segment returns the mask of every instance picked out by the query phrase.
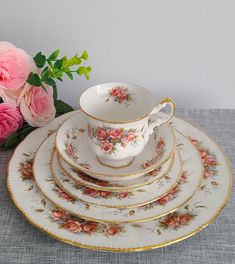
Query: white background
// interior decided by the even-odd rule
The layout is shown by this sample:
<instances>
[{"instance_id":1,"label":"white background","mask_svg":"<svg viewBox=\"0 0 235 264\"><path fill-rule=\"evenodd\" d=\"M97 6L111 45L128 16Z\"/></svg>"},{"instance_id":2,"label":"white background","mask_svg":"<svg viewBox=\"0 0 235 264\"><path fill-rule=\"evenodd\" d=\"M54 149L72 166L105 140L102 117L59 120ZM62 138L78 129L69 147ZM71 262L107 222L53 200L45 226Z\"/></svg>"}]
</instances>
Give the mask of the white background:
<instances>
[{"instance_id":1,"label":"white background","mask_svg":"<svg viewBox=\"0 0 235 264\"><path fill-rule=\"evenodd\" d=\"M129 82L139 84L151 90L153 94L159 98L170 96L175 100L178 107L209 108L235 108L235 1L229 0L100 0L0 0L0 39L12 42L26 50L33 56L39 49L47 54L59 47L62 53L68 55L73 55L78 51L87 50L89 54L89 64L93 69L90 82L78 77L75 81L66 81L59 85L59 93L60 97L75 106L79 95L91 85L103 82L116 81Z\"/></svg>"}]
</instances>

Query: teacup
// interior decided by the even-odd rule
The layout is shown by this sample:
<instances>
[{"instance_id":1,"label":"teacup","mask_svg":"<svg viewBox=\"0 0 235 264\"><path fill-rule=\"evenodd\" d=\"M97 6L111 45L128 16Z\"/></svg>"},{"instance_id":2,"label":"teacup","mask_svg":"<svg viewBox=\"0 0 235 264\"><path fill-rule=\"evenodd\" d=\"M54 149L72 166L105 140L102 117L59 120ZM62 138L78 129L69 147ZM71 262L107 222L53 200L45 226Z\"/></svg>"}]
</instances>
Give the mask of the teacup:
<instances>
[{"instance_id":1,"label":"teacup","mask_svg":"<svg viewBox=\"0 0 235 264\"><path fill-rule=\"evenodd\" d=\"M106 166L117 168L128 166L133 160L143 149L147 143L150 135L154 128L168 121L173 117L175 110L175 104L170 98L164 98L157 106L155 99L149 91L142 87L137 85L125 83L115 82L109 83L99 84L88 89L80 96L80 106L85 115L86 123L86 132L88 145L95 154L99 162ZM166 106L170 106L170 112L162 118L158 117L157 113Z\"/></svg>"}]
</instances>

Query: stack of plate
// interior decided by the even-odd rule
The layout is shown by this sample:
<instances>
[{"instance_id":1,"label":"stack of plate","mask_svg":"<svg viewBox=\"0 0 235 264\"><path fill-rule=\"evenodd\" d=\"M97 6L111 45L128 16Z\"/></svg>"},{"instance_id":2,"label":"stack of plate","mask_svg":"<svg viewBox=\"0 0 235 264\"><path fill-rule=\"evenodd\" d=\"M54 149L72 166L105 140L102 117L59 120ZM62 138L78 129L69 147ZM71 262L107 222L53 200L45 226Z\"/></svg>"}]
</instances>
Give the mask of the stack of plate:
<instances>
[{"instance_id":1,"label":"stack of plate","mask_svg":"<svg viewBox=\"0 0 235 264\"><path fill-rule=\"evenodd\" d=\"M59 240L78 246L96 250L121 251L125 252L151 249L168 245L191 236L206 226L217 216L228 200L231 187L231 175L228 163L220 148L205 134L185 121L174 117L171 123L162 125L153 133L144 149L129 166L115 169L101 165L86 144L83 112L78 111L69 113L57 118L46 126L31 133L16 149L9 163L7 182L9 191L16 206L33 225Z\"/></svg>"}]
</instances>

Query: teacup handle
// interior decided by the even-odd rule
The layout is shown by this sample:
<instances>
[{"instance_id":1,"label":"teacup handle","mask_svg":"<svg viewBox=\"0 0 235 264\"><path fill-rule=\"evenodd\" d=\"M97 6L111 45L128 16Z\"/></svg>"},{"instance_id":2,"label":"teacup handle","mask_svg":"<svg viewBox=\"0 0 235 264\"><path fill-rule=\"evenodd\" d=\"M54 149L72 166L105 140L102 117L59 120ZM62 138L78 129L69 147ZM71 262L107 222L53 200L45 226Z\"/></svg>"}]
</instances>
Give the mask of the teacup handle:
<instances>
[{"instance_id":1,"label":"teacup handle","mask_svg":"<svg viewBox=\"0 0 235 264\"><path fill-rule=\"evenodd\" d=\"M158 117L156 121L151 122L149 125L149 134L152 134L155 127L160 125L164 123L169 121L173 116L175 112L175 103L169 98L164 98L160 103L160 104L155 107L154 108L150 114L150 118L152 114L153 115L154 115L162 109L169 105L170 107L170 111L168 115L163 119ZM150 122L150 119L149 120Z\"/></svg>"}]
</instances>

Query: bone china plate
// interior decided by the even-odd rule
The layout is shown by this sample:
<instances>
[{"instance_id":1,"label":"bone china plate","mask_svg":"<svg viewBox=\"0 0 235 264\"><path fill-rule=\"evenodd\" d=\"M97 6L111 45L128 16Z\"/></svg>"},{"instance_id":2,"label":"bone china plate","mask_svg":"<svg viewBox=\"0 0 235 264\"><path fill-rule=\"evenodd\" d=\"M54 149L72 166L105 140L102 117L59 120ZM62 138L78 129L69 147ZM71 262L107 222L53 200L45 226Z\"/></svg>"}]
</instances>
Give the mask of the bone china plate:
<instances>
[{"instance_id":1,"label":"bone china plate","mask_svg":"<svg viewBox=\"0 0 235 264\"><path fill-rule=\"evenodd\" d=\"M175 148L175 137L172 128L166 123L158 127L151 135L147 144L143 150L133 161L129 166L114 169L103 165L98 161L94 153L88 148L85 130L86 129L85 125L84 114L81 112L77 112L65 121L58 130L55 143L59 155L68 163L75 168L88 174L96 178L104 179L104 176L109 176L109 180L123 180L124 176L127 178L133 177L137 177L154 169L160 166L172 156Z\"/></svg>"},{"instance_id":2,"label":"bone china plate","mask_svg":"<svg viewBox=\"0 0 235 264\"><path fill-rule=\"evenodd\" d=\"M100 180L90 176L74 168L67 163L59 156L56 151L57 161L60 168L64 173L66 175L81 185L94 189L108 191L125 191L134 190L143 186L160 181L162 177L167 176L167 172L169 171L173 164L174 160L174 155L166 162L161 166L156 169L146 173L139 177L127 179L124 181L109 181L110 176L103 176L104 179Z\"/></svg>"},{"instance_id":3,"label":"bone china plate","mask_svg":"<svg viewBox=\"0 0 235 264\"><path fill-rule=\"evenodd\" d=\"M148 250L161 247L175 243L192 236L211 223L218 215L226 204L230 195L232 183L232 175L228 161L221 150L215 142L204 133L190 124L178 118L173 118L172 125L190 139L195 146L200 152L204 167L203 181L200 189L189 202L174 212L157 219L141 223L118 224L104 223L83 220L75 217L68 213L56 207L43 196L38 189L33 179L32 170L32 160L37 149L42 142L50 134L57 129L60 124L74 112L63 115L55 119L46 126L33 131L25 140L18 145L9 163L7 173L7 186L11 197L15 205L30 223L42 231L56 239L72 245L89 249L96 250L119 252L131 252L135 251Z\"/></svg>"},{"instance_id":4,"label":"bone china plate","mask_svg":"<svg viewBox=\"0 0 235 264\"><path fill-rule=\"evenodd\" d=\"M175 156L175 161L171 169L165 177L158 182L148 185L144 186L139 189L131 191L121 191L117 192L109 191L100 191L93 189L85 187L76 182L68 177L64 173L59 167L57 163L57 160L53 154L51 165L51 173L57 183L62 189L68 193L73 197L86 203L105 207L120 208L134 207L149 203L164 195L164 194L175 186L176 186L180 178L182 171L182 164L180 154L177 152ZM51 157L46 155L45 159ZM37 165L41 164L41 160ZM50 144L45 141L45 144ZM41 177L41 174L38 176Z\"/></svg>"}]
</instances>

